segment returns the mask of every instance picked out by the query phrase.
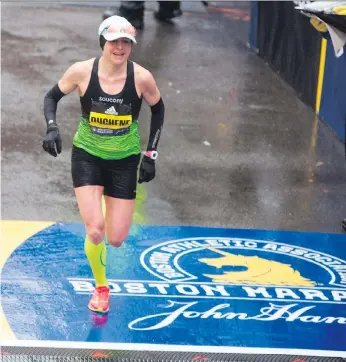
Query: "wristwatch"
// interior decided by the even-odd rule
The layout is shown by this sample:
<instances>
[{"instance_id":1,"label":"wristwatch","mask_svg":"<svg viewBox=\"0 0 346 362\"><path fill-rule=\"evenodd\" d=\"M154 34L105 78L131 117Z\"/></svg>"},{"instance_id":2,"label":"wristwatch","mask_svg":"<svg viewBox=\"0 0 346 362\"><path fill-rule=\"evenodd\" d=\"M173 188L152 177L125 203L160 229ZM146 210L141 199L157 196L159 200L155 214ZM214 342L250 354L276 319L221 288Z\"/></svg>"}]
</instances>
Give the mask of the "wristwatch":
<instances>
[{"instance_id":1,"label":"wristwatch","mask_svg":"<svg viewBox=\"0 0 346 362\"><path fill-rule=\"evenodd\" d=\"M158 156L158 152L156 151L145 151L144 154L146 156L153 160L156 160Z\"/></svg>"}]
</instances>

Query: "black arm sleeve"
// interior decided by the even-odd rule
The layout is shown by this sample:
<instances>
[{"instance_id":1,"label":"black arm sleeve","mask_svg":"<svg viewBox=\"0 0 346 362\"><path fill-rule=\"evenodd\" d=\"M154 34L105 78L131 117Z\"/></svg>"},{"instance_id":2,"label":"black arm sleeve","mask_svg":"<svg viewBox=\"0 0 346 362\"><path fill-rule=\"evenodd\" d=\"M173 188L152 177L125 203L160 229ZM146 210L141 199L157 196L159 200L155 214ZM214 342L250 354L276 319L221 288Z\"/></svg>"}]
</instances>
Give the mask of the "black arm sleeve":
<instances>
[{"instance_id":1,"label":"black arm sleeve","mask_svg":"<svg viewBox=\"0 0 346 362\"><path fill-rule=\"evenodd\" d=\"M152 112L150 130L149 140L148 144L147 151L156 151L161 134L163 126L165 109L164 104L162 98L160 98L159 102L151 107L151 114Z\"/></svg>"},{"instance_id":2,"label":"black arm sleeve","mask_svg":"<svg viewBox=\"0 0 346 362\"><path fill-rule=\"evenodd\" d=\"M46 120L47 126L47 127L52 126L52 125L57 126L56 122L56 118L57 104L61 98L65 95L60 89L57 83L46 95L44 99L44 115Z\"/></svg>"}]
</instances>

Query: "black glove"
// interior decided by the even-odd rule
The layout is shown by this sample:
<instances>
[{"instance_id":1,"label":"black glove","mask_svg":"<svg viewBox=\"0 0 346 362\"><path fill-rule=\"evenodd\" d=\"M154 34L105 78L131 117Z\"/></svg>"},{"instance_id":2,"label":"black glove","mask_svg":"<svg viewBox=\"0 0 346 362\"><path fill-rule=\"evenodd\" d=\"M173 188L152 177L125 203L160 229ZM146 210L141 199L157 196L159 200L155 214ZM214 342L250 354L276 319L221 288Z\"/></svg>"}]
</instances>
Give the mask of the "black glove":
<instances>
[{"instance_id":1,"label":"black glove","mask_svg":"<svg viewBox=\"0 0 346 362\"><path fill-rule=\"evenodd\" d=\"M140 168L139 177L138 183L147 182L149 182L155 178L155 161L150 158L146 156L143 156Z\"/></svg>"},{"instance_id":2,"label":"black glove","mask_svg":"<svg viewBox=\"0 0 346 362\"><path fill-rule=\"evenodd\" d=\"M57 158L57 154L60 154L62 149L62 144L60 136L58 126L53 126L55 127L48 127L47 129L46 136L44 140L42 145L43 149L51 155Z\"/></svg>"}]
</instances>

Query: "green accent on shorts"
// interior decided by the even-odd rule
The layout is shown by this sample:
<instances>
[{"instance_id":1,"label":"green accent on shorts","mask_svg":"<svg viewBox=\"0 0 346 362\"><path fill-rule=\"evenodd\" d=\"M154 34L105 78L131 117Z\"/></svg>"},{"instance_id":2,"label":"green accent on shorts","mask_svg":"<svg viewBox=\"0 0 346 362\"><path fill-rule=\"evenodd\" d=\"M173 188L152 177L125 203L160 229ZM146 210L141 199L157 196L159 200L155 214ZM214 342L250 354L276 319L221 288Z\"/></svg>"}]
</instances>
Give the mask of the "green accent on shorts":
<instances>
[{"instance_id":1,"label":"green accent on shorts","mask_svg":"<svg viewBox=\"0 0 346 362\"><path fill-rule=\"evenodd\" d=\"M138 120L134 120L131 125L129 133L118 136L101 136L92 133L90 128L88 119L81 117L77 131L74 136L73 141L73 145L84 150L89 153L97 157L107 160L114 160L126 158L132 155L141 153L140 144L140 137L138 127Z\"/></svg>"}]
</instances>

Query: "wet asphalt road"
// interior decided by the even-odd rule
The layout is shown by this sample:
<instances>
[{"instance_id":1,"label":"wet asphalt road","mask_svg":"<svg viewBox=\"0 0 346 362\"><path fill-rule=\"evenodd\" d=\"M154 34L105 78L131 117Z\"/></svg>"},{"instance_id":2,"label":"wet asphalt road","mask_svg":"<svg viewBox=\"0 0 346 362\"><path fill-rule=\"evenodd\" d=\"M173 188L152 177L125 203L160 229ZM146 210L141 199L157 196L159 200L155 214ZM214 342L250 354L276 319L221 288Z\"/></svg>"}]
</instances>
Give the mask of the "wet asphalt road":
<instances>
[{"instance_id":1,"label":"wet asphalt road","mask_svg":"<svg viewBox=\"0 0 346 362\"><path fill-rule=\"evenodd\" d=\"M215 3L216 8L225 7L229 10L222 12L217 9L206 11L200 3L184 4L184 16L175 21L175 25L159 24L152 19L153 3L149 4L145 16L145 30L139 35L132 59L150 70L154 75L166 104L166 117L163 135L160 142L156 180L139 188L138 212L142 217L142 222L153 225L185 225L332 232L341 232L340 222L346 215L346 172L343 146L327 126L316 119L314 112L297 98L295 92L259 58L247 48L248 14L248 3L244 2ZM63 140L63 152L56 159L43 152L41 145L46 129L42 109L44 95L59 79L68 66L77 61L94 57L100 53L96 34L104 7L41 3L2 3L2 90L1 94L2 112L2 220L38 220L64 222L81 222L74 196L70 173L70 157L72 140L80 113L80 106L77 92L67 96L59 103L57 117ZM149 109L144 103L140 117L143 150L147 142L150 114Z\"/></svg>"}]
</instances>

